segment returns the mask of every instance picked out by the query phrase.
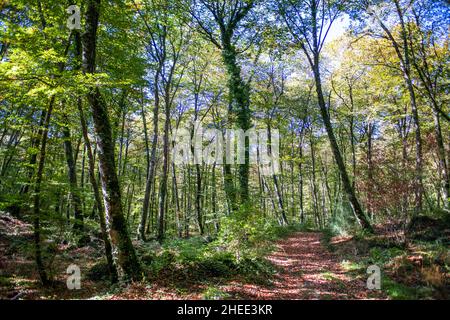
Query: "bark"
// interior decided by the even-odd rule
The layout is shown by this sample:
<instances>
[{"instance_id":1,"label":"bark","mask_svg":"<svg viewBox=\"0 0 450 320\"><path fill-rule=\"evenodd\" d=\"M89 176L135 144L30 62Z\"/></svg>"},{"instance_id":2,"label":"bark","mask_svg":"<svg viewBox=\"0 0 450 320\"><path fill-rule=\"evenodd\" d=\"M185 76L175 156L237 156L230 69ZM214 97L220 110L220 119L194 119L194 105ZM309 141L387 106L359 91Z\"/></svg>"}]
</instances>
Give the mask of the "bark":
<instances>
[{"instance_id":1,"label":"bark","mask_svg":"<svg viewBox=\"0 0 450 320\"><path fill-rule=\"evenodd\" d=\"M196 203L197 221L199 229L200 235L204 235L204 228L202 220L202 207L201 205L203 196L202 191L202 182L201 169L200 164L195 164L196 170Z\"/></svg>"},{"instance_id":2,"label":"bark","mask_svg":"<svg viewBox=\"0 0 450 320\"><path fill-rule=\"evenodd\" d=\"M132 245L127 226L123 213L119 181L117 176L114 149L114 145L108 111L102 96L98 87L91 87L87 95L88 100L93 114L94 126L97 137L98 154L100 165L100 173L104 198L105 211L113 248L113 253L117 262L119 276L125 280L141 280L141 269L134 249ZM87 8L85 20L86 30L82 37L83 45L83 72L93 74L95 71L95 59L96 53L97 31L99 20L100 0L90 0L87 4Z\"/></svg>"},{"instance_id":3,"label":"bark","mask_svg":"<svg viewBox=\"0 0 450 320\"><path fill-rule=\"evenodd\" d=\"M423 203L423 180L422 176L423 172L423 160L421 136L420 122L419 118L417 101L412 79L411 73L410 50L408 42L407 32L404 20L403 13L397 0L393 0L395 5L401 28L401 37L402 45L400 45L394 37L391 32L380 18L376 17L381 27L389 39L396 53L399 60L403 78L410 97L413 121L415 132L416 155L415 160L416 164L415 173L415 208L414 215L418 214L422 209Z\"/></svg>"},{"instance_id":4,"label":"bark","mask_svg":"<svg viewBox=\"0 0 450 320\"><path fill-rule=\"evenodd\" d=\"M212 210L214 217L215 222L214 223L215 230L216 234L218 233L220 229L220 225L216 206L217 206L216 200L217 201L216 181L216 162L214 162L212 169L212 189L211 196Z\"/></svg>"},{"instance_id":5,"label":"bark","mask_svg":"<svg viewBox=\"0 0 450 320\"><path fill-rule=\"evenodd\" d=\"M373 221L374 215L373 198L374 186L375 180L374 182L374 177L373 154L373 140L374 124L369 122L367 125L367 158L368 186L367 190L368 194L367 196L368 202L367 209Z\"/></svg>"},{"instance_id":6,"label":"bark","mask_svg":"<svg viewBox=\"0 0 450 320\"><path fill-rule=\"evenodd\" d=\"M173 194L173 198L175 205L175 214L177 230L178 237L181 238L182 236L181 214L181 210L179 196L176 167L174 162L172 162L172 180Z\"/></svg>"},{"instance_id":7,"label":"bark","mask_svg":"<svg viewBox=\"0 0 450 320\"><path fill-rule=\"evenodd\" d=\"M317 54L315 58L314 75L316 86L316 91L321 114L329 140L336 163L341 176L343 186L354 213L363 229L370 231L373 231L369 221L364 213L353 188L348 175L347 170L337 143L332 126L329 114L326 105L322 89L321 78L319 68L319 58Z\"/></svg>"},{"instance_id":8,"label":"bark","mask_svg":"<svg viewBox=\"0 0 450 320\"><path fill-rule=\"evenodd\" d=\"M164 222L166 210L167 185L169 164L169 140L170 118L170 105L168 97L166 91L165 112L164 134L163 141L163 163L161 179L160 184L160 197L159 201L158 224L158 233L157 237L160 242L164 239Z\"/></svg>"},{"instance_id":9,"label":"bark","mask_svg":"<svg viewBox=\"0 0 450 320\"><path fill-rule=\"evenodd\" d=\"M116 267L114 263L112 252L111 240L107 229L104 206L103 206L99 188L95 174L95 160L92 149L88 133L87 125L85 120L84 113L82 108L81 99L78 99L78 108L79 112L82 131L88 157L89 173L89 177L93 192L98 214L102 237L104 244L106 257L111 281L116 283L117 279L117 272Z\"/></svg>"},{"instance_id":10,"label":"bark","mask_svg":"<svg viewBox=\"0 0 450 320\"><path fill-rule=\"evenodd\" d=\"M435 125L434 129L436 138L437 146L437 150L439 162L439 170L442 176L443 184L441 182L444 201L444 208L449 209L450 204L450 200L449 196L450 192L450 183L447 163L446 160L446 153L442 135L439 113L433 109L433 117Z\"/></svg>"},{"instance_id":11,"label":"bark","mask_svg":"<svg viewBox=\"0 0 450 320\"><path fill-rule=\"evenodd\" d=\"M304 205L303 184L303 138L303 134L301 133L302 136L300 140L299 147L299 162L298 166L299 176L299 195L300 215L300 222L302 225L305 221Z\"/></svg>"},{"instance_id":12,"label":"bark","mask_svg":"<svg viewBox=\"0 0 450 320\"><path fill-rule=\"evenodd\" d=\"M158 128L159 108L160 104L159 91L159 77L160 69L158 69L155 75L155 81L154 94L155 104L153 110L153 131L151 151L150 159L150 163L148 163L148 173L147 177L142 212L140 224L138 230L138 235L140 239L145 240L145 228L148 215L149 206L150 200L150 194L153 187L154 179L154 174L156 166L156 152L158 141Z\"/></svg>"},{"instance_id":13,"label":"bark","mask_svg":"<svg viewBox=\"0 0 450 320\"><path fill-rule=\"evenodd\" d=\"M354 191L355 189L356 177L356 153L355 138L354 129L355 123L354 118L354 106L353 89L352 84L349 83L348 86L349 86L350 108L350 113L351 113L349 121L350 133L351 148L352 156L352 187Z\"/></svg>"},{"instance_id":14,"label":"bark","mask_svg":"<svg viewBox=\"0 0 450 320\"><path fill-rule=\"evenodd\" d=\"M275 191L279 208L281 215L281 219L282 225L286 225L289 223L288 222L284 205L283 197L281 193L278 180L278 176L276 174L272 174L272 177L274 184ZM268 149L270 156L272 155L271 144L272 140L271 133L271 126L272 125L268 124Z\"/></svg>"},{"instance_id":15,"label":"bark","mask_svg":"<svg viewBox=\"0 0 450 320\"><path fill-rule=\"evenodd\" d=\"M45 286L50 284L50 280L45 269L42 257L40 215L40 207L41 199L40 195L46 157L46 148L48 137L48 133L50 122L55 100L55 95L50 98L49 106L47 110L44 122L44 126L42 129L42 136L40 144L40 149L38 166L34 183L33 217L34 237L34 246L35 260L40 278L41 282Z\"/></svg>"},{"instance_id":16,"label":"bark","mask_svg":"<svg viewBox=\"0 0 450 320\"><path fill-rule=\"evenodd\" d=\"M88 168L89 180L91 184L95 202L92 212L93 217L96 211L97 213L100 225L101 234L104 245L105 255L106 258L111 282L115 283L118 279L118 273L113 258L111 241L107 227L105 214L105 210L103 205L98 182L95 172L95 165L96 161L95 157L96 149L93 151L89 136L87 124L83 109L82 101L81 97L77 97L77 105L85 148L88 158ZM77 64L76 69L82 69L82 41L80 32L75 32L75 52L77 59ZM84 169L84 163L83 165L83 171Z\"/></svg>"},{"instance_id":17,"label":"bark","mask_svg":"<svg viewBox=\"0 0 450 320\"><path fill-rule=\"evenodd\" d=\"M241 70L236 61L236 50L231 43L231 35L223 34L222 37L222 58L227 70L229 78L228 81L228 85L230 100L230 106L231 112L236 114L237 119L237 123L242 130L246 131L251 127L250 96L249 86L243 80L241 76ZM240 204L244 204L248 202L249 198L249 187L248 183L249 179L249 142L247 137L245 140L245 164L239 164L238 170L239 176L239 186ZM227 181L228 191L229 194L231 191L229 180ZM233 199L233 195L229 195L229 199ZM228 177L229 172L226 173Z\"/></svg>"},{"instance_id":18,"label":"bark","mask_svg":"<svg viewBox=\"0 0 450 320\"><path fill-rule=\"evenodd\" d=\"M220 34L220 39L216 38L213 31L208 28L195 13L191 13L201 29L210 41L221 50L222 59L226 68L228 76L229 104L228 116L232 118L232 122L239 125L240 129L247 131L251 125L250 96L249 83L245 83L241 76L241 70L236 61L237 52L232 40L234 33L237 29L239 24L247 15L257 2L251 0L249 1L236 1L229 3L226 1L219 5L213 1L201 1L206 10L210 11L213 16ZM238 168L238 172L240 204L244 205L249 203L249 143L246 137L245 146L245 159L244 164L239 164ZM238 200L232 181L231 169L230 165L224 164L224 185L227 198L229 211L235 211L238 207L235 201Z\"/></svg>"},{"instance_id":19,"label":"bark","mask_svg":"<svg viewBox=\"0 0 450 320\"><path fill-rule=\"evenodd\" d=\"M311 164L311 178L310 176L313 201L313 207L316 219L318 219L317 218L319 214L319 202L317 189L316 178L316 162L315 147L313 139L312 129L311 128L310 135L310 142Z\"/></svg>"},{"instance_id":20,"label":"bark","mask_svg":"<svg viewBox=\"0 0 450 320\"><path fill-rule=\"evenodd\" d=\"M84 229L84 219L82 209L81 199L79 193L77 180L76 169L76 165L74 157L74 153L71 140L71 135L69 127L66 124L63 128L64 147L67 166L68 170L68 174L70 189L70 193L72 205L74 212L74 223L73 228L76 233L82 233ZM67 118L65 123L67 124Z\"/></svg>"},{"instance_id":21,"label":"bark","mask_svg":"<svg viewBox=\"0 0 450 320\"><path fill-rule=\"evenodd\" d=\"M309 3L310 25L302 25L301 27L289 25L291 33L295 27L306 40L300 42L300 46L306 55L314 76L315 86L321 117L323 121L331 147L341 178L345 193L356 217L362 228L370 232L374 232L369 221L363 211L350 181L345 164L334 133L324 96L320 71L320 56L323 45L323 39L322 34L326 17L328 14L325 10L325 8L320 6L318 1L313 0ZM322 10L322 14L321 21L318 21L319 15L317 10ZM309 28L310 32L304 31ZM286 16L284 17L287 22Z\"/></svg>"},{"instance_id":22,"label":"bark","mask_svg":"<svg viewBox=\"0 0 450 320\"><path fill-rule=\"evenodd\" d=\"M46 285L50 284L50 280L47 274L42 260L41 241L40 216L41 190L41 185L44 171L46 156L46 148L51 117L55 101L55 95L52 95L49 101L49 105L46 111L42 110L40 121L40 126L37 137L33 141L34 146L37 147L40 145L39 160L34 184L33 207L34 246L35 255L35 259L38 271L42 284ZM41 2L38 0L38 9L42 25L42 30L46 29L46 21L42 11ZM65 47L64 56L66 56L68 52L70 44L70 35ZM65 63L59 63L57 66L59 72L63 72L65 67ZM31 157L30 164L34 165L37 160L37 154L35 154ZM30 182L34 172L34 169L29 172ZM29 187L26 186L23 193L27 193Z\"/></svg>"},{"instance_id":23,"label":"bark","mask_svg":"<svg viewBox=\"0 0 450 320\"><path fill-rule=\"evenodd\" d=\"M124 90L122 93L122 97L121 97L119 105L119 109L121 110L121 118L120 139L119 147L118 168L118 172L119 180L122 175L124 175L125 165L124 154L125 134L125 129L127 113L127 109L125 103L127 92Z\"/></svg>"},{"instance_id":24,"label":"bark","mask_svg":"<svg viewBox=\"0 0 450 320\"><path fill-rule=\"evenodd\" d=\"M38 148L41 141L41 138L44 132L43 127L45 121L46 115L47 110L42 110L40 115L40 119L38 124L39 128L37 132L35 134L31 141L31 148ZM34 168L37 162L37 157L38 153L34 153L30 156L29 165L30 169L28 171L28 183L25 184L22 188L20 192L22 194L27 194L29 190L30 184L33 178L34 172Z\"/></svg>"}]
</instances>

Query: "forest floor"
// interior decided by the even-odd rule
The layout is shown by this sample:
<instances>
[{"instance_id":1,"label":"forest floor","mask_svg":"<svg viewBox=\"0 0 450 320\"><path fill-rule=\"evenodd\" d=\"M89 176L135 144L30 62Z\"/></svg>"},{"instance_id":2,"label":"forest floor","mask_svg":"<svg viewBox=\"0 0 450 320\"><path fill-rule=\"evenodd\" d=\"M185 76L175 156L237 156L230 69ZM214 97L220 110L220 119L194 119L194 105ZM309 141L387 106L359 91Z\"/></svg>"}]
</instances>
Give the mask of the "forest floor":
<instances>
[{"instance_id":1,"label":"forest floor","mask_svg":"<svg viewBox=\"0 0 450 320\"><path fill-rule=\"evenodd\" d=\"M311 299L385 299L386 295L381 292L367 289L365 277L355 275L344 269L338 256L330 252L323 243L323 234L315 232L298 232L278 242L276 250L266 258L279 269L270 286L264 286L244 283L235 281L221 289L227 292L235 299L280 299L284 300Z\"/></svg>"},{"instance_id":2,"label":"forest floor","mask_svg":"<svg viewBox=\"0 0 450 320\"><path fill-rule=\"evenodd\" d=\"M46 257L48 271L55 280L54 287L42 288L39 283L34 264L32 252L32 226L9 215L0 214L0 299L204 299L403 299L407 298L430 299L448 299L450 253L446 245L412 243L406 248L398 247L395 241L391 243L384 231L378 228L378 235L370 239L350 236L332 237L322 232L294 232L277 241L272 252L265 257L274 271L262 281L256 281L238 272L224 276L209 276L210 267L200 273L184 266L174 267L172 262L162 267L163 272L151 276L149 271L149 280L125 286L110 285L101 268L96 267L102 259L103 253L101 242L95 239L87 246L79 248L62 243L46 243L51 254ZM73 263L82 266L82 290L68 290L66 286L66 267ZM382 290L367 290L367 266L377 263L382 269ZM151 249L144 247L147 252L160 251L159 258L151 257L154 265L169 257L162 248ZM197 248L196 242L190 246ZM135 243L138 248L143 244Z\"/></svg>"}]
</instances>

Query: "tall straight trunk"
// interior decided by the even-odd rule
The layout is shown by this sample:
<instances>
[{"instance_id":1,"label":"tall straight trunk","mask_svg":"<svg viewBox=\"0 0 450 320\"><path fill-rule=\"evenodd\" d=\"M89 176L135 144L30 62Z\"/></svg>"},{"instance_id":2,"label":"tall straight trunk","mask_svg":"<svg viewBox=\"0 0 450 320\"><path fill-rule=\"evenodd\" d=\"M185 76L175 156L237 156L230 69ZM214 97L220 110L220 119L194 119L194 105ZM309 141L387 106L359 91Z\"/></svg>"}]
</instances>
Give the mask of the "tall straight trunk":
<instances>
[{"instance_id":1,"label":"tall straight trunk","mask_svg":"<svg viewBox=\"0 0 450 320\"><path fill-rule=\"evenodd\" d=\"M164 228L166 208L167 186L169 163L169 140L170 118L170 104L168 96L168 90L166 91L165 112L164 134L163 141L163 162L162 173L160 183L160 193L158 219L158 233L157 237L160 242L164 239Z\"/></svg>"},{"instance_id":2,"label":"tall straight trunk","mask_svg":"<svg viewBox=\"0 0 450 320\"><path fill-rule=\"evenodd\" d=\"M201 171L204 178L204 183L202 183L202 208L206 208L204 209L205 211L208 207L208 198L209 184L207 183L209 180L209 169L208 171L209 166L204 164L202 167ZM205 230L207 228L204 217L202 215L201 219L202 225Z\"/></svg>"},{"instance_id":3,"label":"tall straight trunk","mask_svg":"<svg viewBox=\"0 0 450 320\"><path fill-rule=\"evenodd\" d=\"M185 210L185 236L187 239L190 235L189 230L190 232L190 219L191 205L192 207L191 200L191 166L188 165L187 168L187 195L186 193L187 199L187 210Z\"/></svg>"},{"instance_id":4,"label":"tall straight trunk","mask_svg":"<svg viewBox=\"0 0 450 320\"><path fill-rule=\"evenodd\" d=\"M216 162L214 162L212 169L212 187L211 198L212 210L214 217L214 225L216 234L219 232L220 228L220 224L217 212L217 202L216 204L217 198L216 179Z\"/></svg>"},{"instance_id":5,"label":"tall straight trunk","mask_svg":"<svg viewBox=\"0 0 450 320\"><path fill-rule=\"evenodd\" d=\"M105 254L107 261L110 278L112 282L117 282L117 270L113 258L111 242L107 228L106 220L105 216L105 212L99 188L95 174L95 160L92 149L90 141L88 134L88 130L82 106L81 98L78 98L78 108L83 136L85 144L88 157L89 177L93 192L99 220L102 237L104 244Z\"/></svg>"},{"instance_id":6,"label":"tall straight trunk","mask_svg":"<svg viewBox=\"0 0 450 320\"><path fill-rule=\"evenodd\" d=\"M356 152L354 126L355 128L354 113L354 108L353 87L349 83L350 108L352 109L350 111L351 113L349 121L350 121L350 139L351 143L352 161L352 186L353 190L355 190L356 178Z\"/></svg>"},{"instance_id":7,"label":"tall straight trunk","mask_svg":"<svg viewBox=\"0 0 450 320\"><path fill-rule=\"evenodd\" d=\"M328 111L324 98L319 67L319 54L315 55L314 74L319 107L321 116L324 123L331 147L342 181L343 186L354 213L362 228L370 232L373 231L369 221L363 211L351 183L337 142L334 133Z\"/></svg>"},{"instance_id":8,"label":"tall straight trunk","mask_svg":"<svg viewBox=\"0 0 450 320\"><path fill-rule=\"evenodd\" d=\"M247 131L251 125L250 98L250 93L248 85L243 80L241 76L241 70L237 63L236 58L237 53L234 47L231 43L231 35L227 34L222 34L222 58L227 70L228 76L228 86L230 98L230 105L231 113L237 117L237 123L243 131ZM240 204L246 204L249 200L249 142L246 136L244 145L245 151L244 163L239 165L238 171L239 175L239 186Z\"/></svg>"},{"instance_id":9,"label":"tall straight trunk","mask_svg":"<svg viewBox=\"0 0 450 320\"><path fill-rule=\"evenodd\" d=\"M233 180L233 176L231 166L231 164L228 164L227 161L226 154L223 157L223 174L222 172L223 178L223 182L226 199L227 206L227 210L228 214L230 214L238 210L237 195L237 191L234 184ZM224 140L227 148L234 148L233 144L228 145L228 143L226 143L227 139L231 140L226 129L223 129L222 136L223 134L223 142Z\"/></svg>"},{"instance_id":10,"label":"tall straight trunk","mask_svg":"<svg viewBox=\"0 0 450 320\"><path fill-rule=\"evenodd\" d=\"M81 164L81 169L80 184L80 188L81 192L83 192L85 187L85 176L86 154L86 145L84 144L83 148ZM82 195L81 197L81 202L82 212L86 212L84 197ZM92 213L92 217L94 216Z\"/></svg>"},{"instance_id":11,"label":"tall straight trunk","mask_svg":"<svg viewBox=\"0 0 450 320\"><path fill-rule=\"evenodd\" d=\"M173 201L171 202L175 203L175 215L174 215L177 233L178 237L181 238L182 236L181 208L179 196L179 192L177 175L176 166L174 161L173 160L171 164L172 180L172 197ZM175 141L172 141L172 148L175 148ZM176 130L178 130L179 126L179 121L177 121ZM172 130L171 133L172 135Z\"/></svg>"},{"instance_id":12,"label":"tall straight trunk","mask_svg":"<svg viewBox=\"0 0 450 320\"><path fill-rule=\"evenodd\" d=\"M373 198L374 186L375 180L374 182L373 150L373 138L374 126L370 121L367 125L367 166L368 176L367 201L368 199L367 209L373 221L374 215Z\"/></svg>"},{"instance_id":13,"label":"tall straight trunk","mask_svg":"<svg viewBox=\"0 0 450 320\"><path fill-rule=\"evenodd\" d=\"M415 184L414 188L415 194L415 207L414 214L418 214L422 210L423 202L423 180L422 176L423 172L423 160L421 136L420 122L419 117L415 91L413 84L411 71L410 52L406 27L402 11L398 0L394 0L395 5L401 28L401 38L402 44L400 45L381 19L377 15L376 17L381 27L389 39L396 53L399 60L403 78L410 97L412 115L415 132L416 155L415 158ZM375 14L372 11L371 14Z\"/></svg>"},{"instance_id":14,"label":"tall straight trunk","mask_svg":"<svg viewBox=\"0 0 450 320\"><path fill-rule=\"evenodd\" d=\"M174 162L172 162L172 180L173 194L173 198L174 200L176 213L175 214L177 230L177 234L180 239L182 237L181 208L180 204L179 193L177 177L176 167Z\"/></svg>"},{"instance_id":15,"label":"tall straight trunk","mask_svg":"<svg viewBox=\"0 0 450 320\"><path fill-rule=\"evenodd\" d=\"M316 178L316 159L315 148L313 138L312 130L311 128L310 135L310 142L311 164L311 177L310 177L312 193L313 202L313 206L314 212L316 219L319 214L319 202L317 189Z\"/></svg>"},{"instance_id":16,"label":"tall straight trunk","mask_svg":"<svg viewBox=\"0 0 450 320\"><path fill-rule=\"evenodd\" d=\"M123 157L121 173L121 176L125 176L126 174L127 165L128 161L128 155L130 143L131 133L131 129L129 128L128 127L127 132L125 146L125 151Z\"/></svg>"},{"instance_id":17,"label":"tall straight trunk","mask_svg":"<svg viewBox=\"0 0 450 320\"><path fill-rule=\"evenodd\" d=\"M435 132L438 150L437 150L439 162L439 170L442 176L443 184L441 188L443 193L444 203L444 207L449 210L450 204L450 197L449 199L450 191L450 182L449 178L448 167L446 159L446 153L444 144L442 136L442 131L440 121L439 113L435 110L433 110L433 115L435 126Z\"/></svg>"},{"instance_id":18,"label":"tall straight trunk","mask_svg":"<svg viewBox=\"0 0 450 320\"><path fill-rule=\"evenodd\" d=\"M294 133L292 138L291 145L291 151L290 170L290 191L291 195L290 196L291 206L291 210L292 216L295 216L296 208L295 194L294 171L295 173L294 164L295 166L294 157L294 139L295 135Z\"/></svg>"},{"instance_id":19,"label":"tall straight trunk","mask_svg":"<svg viewBox=\"0 0 450 320\"><path fill-rule=\"evenodd\" d=\"M204 229L202 221L202 200L203 196L202 191L202 181L201 168L200 164L195 161L196 184L195 197L195 206L197 221L198 226L200 235L204 235ZM195 129L196 131L195 125L197 122L199 109L198 106L198 94L196 91L195 95L195 99L194 106L195 110L194 121L194 126L192 126L190 134L191 138L191 141L194 141ZM191 153L195 158L194 142L191 145Z\"/></svg>"},{"instance_id":20,"label":"tall straight trunk","mask_svg":"<svg viewBox=\"0 0 450 320\"><path fill-rule=\"evenodd\" d=\"M273 211L276 214L277 212L277 210L276 205L269 186L263 175L262 177L262 181L263 185L267 191L268 195L269 195L270 201L272 205ZM282 222L282 219L276 215L275 214L275 216L278 220L280 224L284 224Z\"/></svg>"},{"instance_id":21,"label":"tall straight trunk","mask_svg":"<svg viewBox=\"0 0 450 320\"><path fill-rule=\"evenodd\" d=\"M125 127L126 123L127 111L125 104L126 95L126 91L124 90L121 97L119 105L119 108L121 112L121 117L120 138L119 148L118 165L118 174L119 178L124 174L122 169L125 167L124 153L125 135Z\"/></svg>"},{"instance_id":22,"label":"tall straight trunk","mask_svg":"<svg viewBox=\"0 0 450 320\"><path fill-rule=\"evenodd\" d=\"M40 278L43 285L48 285L50 281L47 274L42 260L41 243L40 214L40 203L41 199L40 197L41 187L46 157L46 148L51 117L55 101L55 95L52 95L49 101L49 105L46 111L42 110L40 121L40 126L37 136L32 143L34 143L36 147L40 147L39 162L34 183L33 208L34 245L35 256L35 260ZM42 29L46 29L46 21L42 11L41 2L38 0L38 7L42 25ZM68 52L71 40L70 35L65 47L64 56L66 56ZM59 72L63 73L65 67L65 63L60 63L57 65ZM31 159L30 164L35 164L37 159L37 154L34 154ZM34 170L29 172L29 177L33 177ZM25 187L24 193L27 193L29 187Z\"/></svg>"},{"instance_id":23,"label":"tall straight trunk","mask_svg":"<svg viewBox=\"0 0 450 320\"><path fill-rule=\"evenodd\" d=\"M152 233L154 231L155 223L155 207L156 205L155 200L157 195L156 188L156 181L154 181L154 182L151 189L151 197L149 210L150 216L148 220L146 230L146 234Z\"/></svg>"},{"instance_id":24,"label":"tall straight trunk","mask_svg":"<svg viewBox=\"0 0 450 320\"><path fill-rule=\"evenodd\" d=\"M201 169L200 164L197 163L195 166L196 168L196 203L197 221L199 229L200 235L204 235L204 228L202 220L202 200L203 196L202 191L202 182Z\"/></svg>"},{"instance_id":25,"label":"tall straight trunk","mask_svg":"<svg viewBox=\"0 0 450 320\"><path fill-rule=\"evenodd\" d=\"M265 199L264 190L263 178L261 172L261 163L260 154L259 145L256 146L257 156L257 171L258 175L259 191L259 197L261 205L261 207L263 211L263 215L265 218L266 212L266 203Z\"/></svg>"},{"instance_id":26,"label":"tall straight trunk","mask_svg":"<svg viewBox=\"0 0 450 320\"><path fill-rule=\"evenodd\" d=\"M70 189L70 194L72 205L74 212L74 219L75 219L73 227L75 232L79 233L83 231L84 227L84 218L83 216L81 200L78 188L77 178L76 171L76 166L72 144L71 139L71 134L66 120L66 125L63 127L64 147L67 166L68 170L68 174Z\"/></svg>"},{"instance_id":27,"label":"tall straight trunk","mask_svg":"<svg viewBox=\"0 0 450 320\"><path fill-rule=\"evenodd\" d=\"M423 186L423 179L422 175L423 169L423 158L422 151L421 132L417 104L414 90L412 81L408 75L406 80L411 101L412 113L415 132L416 155L415 160L416 164L415 173L415 214L417 214L422 210L423 204L423 195L424 191Z\"/></svg>"},{"instance_id":28,"label":"tall straight trunk","mask_svg":"<svg viewBox=\"0 0 450 320\"><path fill-rule=\"evenodd\" d=\"M28 178L28 183L25 184L22 188L20 192L22 194L27 194L29 190L30 185L33 178L34 172L34 166L35 166L37 162L37 158L38 154L37 153L33 153L30 157L29 163ZM39 128L37 132L33 135L35 135L31 141L31 147L34 148L38 148L41 141L42 133L43 135L43 130L42 128L44 124L47 110L42 110L40 115L40 119L38 124Z\"/></svg>"},{"instance_id":29,"label":"tall straight trunk","mask_svg":"<svg viewBox=\"0 0 450 320\"><path fill-rule=\"evenodd\" d=\"M44 119L40 147L38 166L34 183L33 218L34 236L34 246L35 260L42 285L48 285L50 282L42 260L41 236L40 217L40 204L41 198L40 196L42 179L43 175L46 157L46 148L48 137L48 132L52 113L55 101L55 96L53 95L50 99L49 106L46 112L45 121Z\"/></svg>"},{"instance_id":30,"label":"tall straight trunk","mask_svg":"<svg viewBox=\"0 0 450 320\"><path fill-rule=\"evenodd\" d=\"M102 96L98 87L90 87L87 96L93 114L94 126L97 137L98 153L100 165L100 173L104 197L105 211L109 225L109 230L112 242L114 258L116 258L119 276L125 280L137 280L141 279L141 269L129 235L127 225L123 213L120 187L116 169L116 165L114 151L114 145L108 111ZM95 59L96 53L97 31L99 20L100 0L89 0L87 4L85 22L86 30L82 37L83 45L83 71L88 74L95 74Z\"/></svg>"},{"instance_id":31,"label":"tall straight trunk","mask_svg":"<svg viewBox=\"0 0 450 320\"><path fill-rule=\"evenodd\" d=\"M321 116L324 124L331 147L341 178L344 190L351 205L354 214L361 227L370 232L374 232L369 221L364 213L353 188L340 150L334 133L323 91L320 70L320 57L322 45L323 45L321 37L323 29L320 26L320 22L318 22L318 10L321 9L318 1L312 0L309 5L311 12L311 26L312 46L307 48L304 42L301 46L306 55L314 76L315 87Z\"/></svg>"},{"instance_id":32,"label":"tall straight trunk","mask_svg":"<svg viewBox=\"0 0 450 320\"><path fill-rule=\"evenodd\" d=\"M304 213L304 204L303 183L303 135L300 139L299 146L299 162L298 166L299 176L299 196L300 216L300 223L303 224L305 220Z\"/></svg>"},{"instance_id":33,"label":"tall straight trunk","mask_svg":"<svg viewBox=\"0 0 450 320\"><path fill-rule=\"evenodd\" d=\"M323 193L324 198L328 199L329 207L329 211L330 215L333 215L333 197L329 183L328 168L327 170L326 163L320 159L320 165L323 177L322 185ZM324 211L325 214L325 210Z\"/></svg>"},{"instance_id":34,"label":"tall straight trunk","mask_svg":"<svg viewBox=\"0 0 450 320\"><path fill-rule=\"evenodd\" d=\"M140 239L145 240L145 228L148 215L149 206L150 200L150 194L153 186L154 180L154 174L156 166L156 152L158 141L158 128L159 108L160 104L159 91L159 77L160 69L158 69L155 75L154 96L155 100L155 104L153 110L153 131L151 148L150 163L148 163L148 171L145 190L143 206L142 210L141 219L138 230L138 235Z\"/></svg>"},{"instance_id":35,"label":"tall straight trunk","mask_svg":"<svg viewBox=\"0 0 450 320\"><path fill-rule=\"evenodd\" d=\"M281 221L283 225L287 225L289 223L288 222L284 205L283 196L281 192L278 180L278 176L277 175L273 173L272 176L273 181L278 204L281 215ZM272 149L271 151L272 139L271 132L272 132L270 123L269 125L268 123L268 147L269 155L272 156Z\"/></svg>"},{"instance_id":36,"label":"tall straight trunk","mask_svg":"<svg viewBox=\"0 0 450 320\"><path fill-rule=\"evenodd\" d=\"M411 68L409 43L403 13L400 7L400 4L398 0L394 0L398 16L400 21L402 42L403 42L403 60L400 53L399 58L402 63L402 68L403 74L410 97L412 110L413 121L415 129L416 157L416 174L415 178L416 182L415 191L415 214L418 214L422 210L423 202L423 196L424 190L422 173L423 175L423 157L421 135L420 123L419 119L418 108L414 86L413 85ZM396 51L399 55L400 51L397 46Z\"/></svg>"},{"instance_id":37,"label":"tall straight trunk","mask_svg":"<svg viewBox=\"0 0 450 320\"><path fill-rule=\"evenodd\" d=\"M118 279L118 273L113 258L111 240L107 228L104 206L103 205L98 182L95 173L95 168L96 158L95 160L96 146L94 152L93 151L88 132L88 128L84 114L81 96L77 100L77 104L85 147L88 158L88 166L89 178L93 192L95 201L94 209L92 214L95 214L95 207L98 215L104 248L111 282L115 283ZM83 50L81 36L80 32L75 32L75 52L78 64L77 69L81 69L82 55Z\"/></svg>"},{"instance_id":38,"label":"tall straight trunk","mask_svg":"<svg viewBox=\"0 0 450 320\"><path fill-rule=\"evenodd\" d=\"M406 117L403 117L405 118L399 120L399 134L401 139L402 145L402 168L403 172L406 172L408 164L408 125ZM405 217L406 216L408 207L408 194L405 192L403 192L402 199L402 213ZM407 106L405 106L405 114L407 110Z\"/></svg>"}]
</instances>

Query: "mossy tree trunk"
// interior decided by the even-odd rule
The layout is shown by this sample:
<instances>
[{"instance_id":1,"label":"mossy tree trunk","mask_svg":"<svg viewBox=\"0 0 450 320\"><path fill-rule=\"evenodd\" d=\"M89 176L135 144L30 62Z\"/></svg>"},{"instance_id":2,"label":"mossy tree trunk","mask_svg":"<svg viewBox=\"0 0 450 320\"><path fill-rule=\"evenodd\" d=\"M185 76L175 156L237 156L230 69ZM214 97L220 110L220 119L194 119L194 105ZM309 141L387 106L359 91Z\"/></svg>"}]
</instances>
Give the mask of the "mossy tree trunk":
<instances>
[{"instance_id":1,"label":"mossy tree trunk","mask_svg":"<svg viewBox=\"0 0 450 320\"><path fill-rule=\"evenodd\" d=\"M97 149L100 166L100 174L104 199L105 211L112 244L114 257L117 263L119 276L124 280L140 280L142 276L140 266L134 248L132 244L123 212L120 187L116 169L116 165L114 151L114 145L108 111L105 103L98 87L91 87L87 95L87 99L91 107L93 118L95 131L97 138ZM91 74L95 73L95 64L97 37L97 31L100 13L100 0L89 0L87 4L85 22L85 31L82 37L83 49L83 71L87 74Z\"/></svg>"}]
</instances>

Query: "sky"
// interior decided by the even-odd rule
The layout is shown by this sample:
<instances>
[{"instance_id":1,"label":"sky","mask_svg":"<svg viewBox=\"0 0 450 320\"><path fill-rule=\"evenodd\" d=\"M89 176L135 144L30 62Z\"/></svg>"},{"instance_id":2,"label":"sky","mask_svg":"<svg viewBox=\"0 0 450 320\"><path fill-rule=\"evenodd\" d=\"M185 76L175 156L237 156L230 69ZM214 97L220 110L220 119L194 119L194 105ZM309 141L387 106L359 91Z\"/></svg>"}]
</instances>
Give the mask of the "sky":
<instances>
[{"instance_id":1,"label":"sky","mask_svg":"<svg viewBox=\"0 0 450 320\"><path fill-rule=\"evenodd\" d=\"M346 29L349 27L350 23L350 19L348 15L346 15L342 17L337 19L333 24L330 30L326 40L326 44L338 38L345 33Z\"/></svg>"}]
</instances>

